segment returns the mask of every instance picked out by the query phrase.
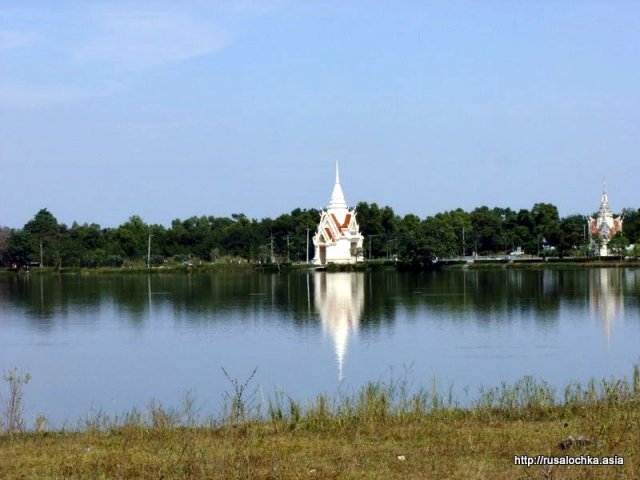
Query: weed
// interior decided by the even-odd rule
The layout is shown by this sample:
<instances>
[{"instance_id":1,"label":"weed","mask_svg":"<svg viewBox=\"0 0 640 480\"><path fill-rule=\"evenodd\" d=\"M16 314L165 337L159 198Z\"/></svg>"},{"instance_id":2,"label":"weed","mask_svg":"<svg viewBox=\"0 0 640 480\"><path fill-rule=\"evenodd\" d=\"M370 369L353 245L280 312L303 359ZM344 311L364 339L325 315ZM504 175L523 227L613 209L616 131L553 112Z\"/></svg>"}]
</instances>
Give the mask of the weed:
<instances>
[{"instance_id":1,"label":"weed","mask_svg":"<svg viewBox=\"0 0 640 480\"><path fill-rule=\"evenodd\" d=\"M180 415L174 410L164 408L163 404L153 398L147 405L148 413L149 423L152 428L172 428L180 425Z\"/></svg>"},{"instance_id":2,"label":"weed","mask_svg":"<svg viewBox=\"0 0 640 480\"><path fill-rule=\"evenodd\" d=\"M13 367L9 372L3 374L3 379L8 386L9 391L7 399L0 403L1 407L2 423L0 427L9 433L16 433L24 430L23 408L23 388L31 379L31 375L27 373L23 375L19 373L17 367Z\"/></svg>"},{"instance_id":3,"label":"weed","mask_svg":"<svg viewBox=\"0 0 640 480\"><path fill-rule=\"evenodd\" d=\"M36 417L36 418L34 426L34 430L38 433L45 433L47 430L47 425L48 421L46 416L45 416L41 414Z\"/></svg>"},{"instance_id":4,"label":"weed","mask_svg":"<svg viewBox=\"0 0 640 480\"><path fill-rule=\"evenodd\" d=\"M184 424L189 427L193 427L197 426L199 413L195 406L195 398L192 392L188 391L185 396L183 400L182 411L184 419Z\"/></svg>"},{"instance_id":5,"label":"weed","mask_svg":"<svg viewBox=\"0 0 640 480\"><path fill-rule=\"evenodd\" d=\"M231 423L235 425L248 419L253 403L254 398L257 391L252 392L250 395L246 395L247 388L257 371L257 366L243 383L236 378L231 376L223 366L221 369L224 375L231 384L233 388L233 393L225 392L225 416Z\"/></svg>"}]
</instances>

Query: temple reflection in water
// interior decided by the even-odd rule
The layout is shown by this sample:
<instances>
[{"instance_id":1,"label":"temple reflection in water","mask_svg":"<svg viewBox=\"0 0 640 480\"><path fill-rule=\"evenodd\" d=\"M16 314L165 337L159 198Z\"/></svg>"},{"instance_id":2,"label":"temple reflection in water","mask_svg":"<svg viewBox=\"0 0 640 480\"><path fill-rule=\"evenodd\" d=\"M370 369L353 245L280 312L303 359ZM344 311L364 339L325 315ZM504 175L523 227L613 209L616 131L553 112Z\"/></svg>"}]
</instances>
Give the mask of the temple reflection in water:
<instances>
[{"instance_id":1,"label":"temple reflection in water","mask_svg":"<svg viewBox=\"0 0 640 480\"><path fill-rule=\"evenodd\" d=\"M357 334L364 304L364 273L334 273L318 272L313 275L314 283L314 299L316 309L320 315L323 333L330 335L333 341L338 365L339 379L343 380L343 370L345 358L350 339Z\"/></svg>"},{"instance_id":2,"label":"temple reflection in water","mask_svg":"<svg viewBox=\"0 0 640 480\"><path fill-rule=\"evenodd\" d=\"M611 330L615 318L623 313L624 309L623 297L621 291L622 284L623 270L616 268L602 268L591 270L590 274L591 278L590 286L591 308L593 313L597 314L603 323L606 342L608 347L610 342Z\"/></svg>"}]
</instances>

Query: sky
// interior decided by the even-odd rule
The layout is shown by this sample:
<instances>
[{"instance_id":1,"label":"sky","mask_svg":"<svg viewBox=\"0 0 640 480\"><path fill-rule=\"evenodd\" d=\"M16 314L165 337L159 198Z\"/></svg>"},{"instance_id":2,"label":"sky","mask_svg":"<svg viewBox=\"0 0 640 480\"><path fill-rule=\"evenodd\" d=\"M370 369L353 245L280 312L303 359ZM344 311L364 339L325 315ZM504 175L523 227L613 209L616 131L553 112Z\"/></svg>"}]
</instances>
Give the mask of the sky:
<instances>
[{"instance_id":1,"label":"sky","mask_svg":"<svg viewBox=\"0 0 640 480\"><path fill-rule=\"evenodd\" d=\"M640 2L588 0L540 1L289 1L285 0L187 1L1 0L0 11L0 225L20 228L44 207L62 223L86 222L112 228L139 214L146 222L167 225L175 218L243 213L252 218L274 217L297 208L324 208L332 191L336 161L348 204L362 201L390 206L399 214L414 213L422 217L457 208L495 207L530 208L537 202L555 203L561 215L593 213L598 207L605 177L612 210L639 208L640 148Z\"/></svg>"}]
</instances>

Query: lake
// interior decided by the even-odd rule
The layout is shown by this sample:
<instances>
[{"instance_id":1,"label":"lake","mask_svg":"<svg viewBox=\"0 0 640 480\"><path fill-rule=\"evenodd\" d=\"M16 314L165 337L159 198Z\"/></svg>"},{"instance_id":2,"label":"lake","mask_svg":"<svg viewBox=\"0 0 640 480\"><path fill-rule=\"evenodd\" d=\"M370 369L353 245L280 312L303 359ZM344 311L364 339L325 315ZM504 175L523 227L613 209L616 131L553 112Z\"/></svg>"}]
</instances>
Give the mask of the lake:
<instances>
[{"instance_id":1,"label":"lake","mask_svg":"<svg viewBox=\"0 0 640 480\"><path fill-rule=\"evenodd\" d=\"M634 364L640 363L640 270L616 268L560 270L457 270L421 273L382 271L367 273L337 273L309 272L278 273L48 275L26 274L0 276L0 370L5 372L14 366L33 377L25 389L25 417L30 428L37 414L45 414L55 426L75 427L80 418L100 410L113 414L145 407L152 398L170 407L179 407L187 392L191 392L202 415L219 414L225 393L234 391L221 369L242 383L257 368L247 390L256 391L255 402L281 391L297 400L306 401L323 392L332 396L352 392L368 381L408 378L414 385L430 387L433 379L463 405L477 396L480 386L494 386L530 375L562 388L568 381L630 376ZM6 399L7 388L2 384L0 394Z\"/></svg>"}]
</instances>

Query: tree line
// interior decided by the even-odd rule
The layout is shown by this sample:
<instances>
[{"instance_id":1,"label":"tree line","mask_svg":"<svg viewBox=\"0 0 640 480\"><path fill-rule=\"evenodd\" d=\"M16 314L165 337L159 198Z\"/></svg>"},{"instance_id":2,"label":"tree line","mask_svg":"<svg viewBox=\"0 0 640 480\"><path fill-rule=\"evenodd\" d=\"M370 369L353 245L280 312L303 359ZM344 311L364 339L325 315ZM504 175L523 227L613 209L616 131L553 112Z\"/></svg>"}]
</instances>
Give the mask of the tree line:
<instances>
[{"instance_id":1,"label":"tree line","mask_svg":"<svg viewBox=\"0 0 640 480\"><path fill-rule=\"evenodd\" d=\"M20 229L0 228L0 257L5 265L27 265L36 261L45 266L76 267L120 266L145 262L150 254L151 265L159 265L168 260L183 262L195 261L228 262L302 262L313 257L312 239L320 217L320 210L297 208L276 218L251 219L240 213L227 217L193 216L184 220L174 219L169 227L157 224L148 224L136 214L116 228L103 228L94 223L65 225L58 222L54 215L46 209L42 209ZM525 252L533 255L588 256L592 249L589 243L586 216L576 214L560 218L556 205L536 202L530 210L482 206L468 212L461 209L447 211L422 219L415 214L397 215L390 206L380 207L375 203L359 202L356 207L357 219L365 239L363 255L370 259L392 258L411 265L426 265L434 259L474 254L487 255L508 253L519 247ZM609 244L612 252L622 254L626 245L640 241L640 209L625 208L622 212L624 219L623 232L616 235Z\"/></svg>"}]
</instances>

